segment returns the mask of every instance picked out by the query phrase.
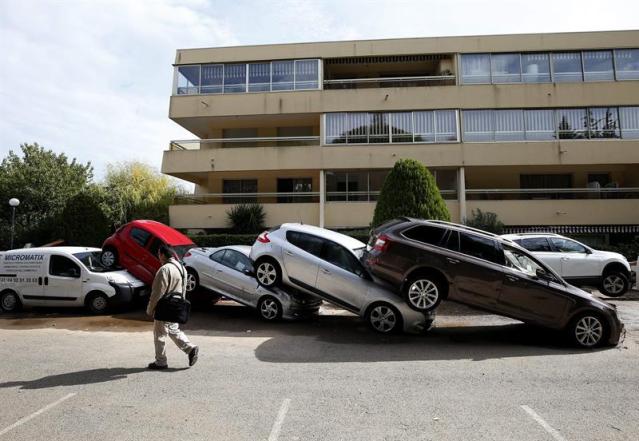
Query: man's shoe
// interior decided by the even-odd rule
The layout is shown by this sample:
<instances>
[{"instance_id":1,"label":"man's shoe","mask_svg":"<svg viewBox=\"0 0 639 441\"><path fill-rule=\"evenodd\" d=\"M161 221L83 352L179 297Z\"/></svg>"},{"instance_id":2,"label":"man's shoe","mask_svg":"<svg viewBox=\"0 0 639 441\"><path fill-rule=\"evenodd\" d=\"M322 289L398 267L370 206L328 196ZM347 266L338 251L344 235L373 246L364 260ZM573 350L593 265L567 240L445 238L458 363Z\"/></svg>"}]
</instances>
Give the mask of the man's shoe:
<instances>
[{"instance_id":1,"label":"man's shoe","mask_svg":"<svg viewBox=\"0 0 639 441\"><path fill-rule=\"evenodd\" d=\"M188 355L189 361L189 365L190 367L194 365L197 361L198 359L199 347L195 346L189 353Z\"/></svg>"},{"instance_id":2,"label":"man's shoe","mask_svg":"<svg viewBox=\"0 0 639 441\"><path fill-rule=\"evenodd\" d=\"M168 365L159 365L155 362L151 362L147 367L151 370L164 370L168 368Z\"/></svg>"}]
</instances>

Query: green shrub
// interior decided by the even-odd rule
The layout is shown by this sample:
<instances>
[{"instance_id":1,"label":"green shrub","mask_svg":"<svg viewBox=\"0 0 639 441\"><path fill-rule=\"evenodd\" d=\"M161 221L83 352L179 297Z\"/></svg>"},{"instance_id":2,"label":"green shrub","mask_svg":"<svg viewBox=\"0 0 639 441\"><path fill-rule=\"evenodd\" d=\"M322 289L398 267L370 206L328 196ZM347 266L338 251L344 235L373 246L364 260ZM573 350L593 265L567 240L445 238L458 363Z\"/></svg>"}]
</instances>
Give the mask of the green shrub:
<instances>
[{"instance_id":1,"label":"green shrub","mask_svg":"<svg viewBox=\"0 0 639 441\"><path fill-rule=\"evenodd\" d=\"M418 161L410 159L403 159L396 162L383 184L375 210L372 226L375 227L389 220L403 216L427 219L433 219L449 221L450 215L447 207L436 184L435 179L426 167Z\"/></svg>"},{"instance_id":2,"label":"green shrub","mask_svg":"<svg viewBox=\"0 0 639 441\"><path fill-rule=\"evenodd\" d=\"M472 211L472 218L466 221L466 225L471 227L490 232L496 234L503 234L504 229L504 225L498 218L497 214L490 212L483 212L479 209Z\"/></svg>"},{"instance_id":3,"label":"green shrub","mask_svg":"<svg viewBox=\"0 0 639 441\"><path fill-rule=\"evenodd\" d=\"M636 261L639 255L639 239L635 239L631 242L613 245L596 245L592 247L599 250L610 251L619 253L626 257L627 261Z\"/></svg>"},{"instance_id":4,"label":"green shrub","mask_svg":"<svg viewBox=\"0 0 639 441\"><path fill-rule=\"evenodd\" d=\"M59 219L58 226L60 234L60 238L64 239L66 245L72 245L101 247L103 242L111 233L111 225L105 210L105 204L106 196L104 190L96 186L92 186L67 200L66 204Z\"/></svg>"},{"instance_id":5,"label":"green shrub","mask_svg":"<svg viewBox=\"0 0 639 441\"><path fill-rule=\"evenodd\" d=\"M253 245L257 237L257 234L233 234L222 233L218 234L207 234L189 235L189 237L194 243L200 247L211 247L215 248L224 246L235 245Z\"/></svg>"},{"instance_id":6,"label":"green shrub","mask_svg":"<svg viewBox=\"0 0 639 441\"><path fill-rule=\"evenodd\" d=\"M265 213L263 208L260 204L254 203L247 204L239 204L234 206L226 212L231 229L234 233L241 234L259 233L264 229Z\"/></svg>"}]
</instances>

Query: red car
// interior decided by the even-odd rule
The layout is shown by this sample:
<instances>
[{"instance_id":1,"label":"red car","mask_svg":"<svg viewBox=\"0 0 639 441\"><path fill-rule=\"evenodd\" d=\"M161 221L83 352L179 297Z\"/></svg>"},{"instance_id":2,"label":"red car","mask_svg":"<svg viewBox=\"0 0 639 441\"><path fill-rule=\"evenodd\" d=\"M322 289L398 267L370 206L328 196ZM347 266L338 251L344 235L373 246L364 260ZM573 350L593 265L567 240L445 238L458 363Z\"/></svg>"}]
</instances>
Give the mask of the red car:
<instances>
[{"instance_id":1,"label":"red car","mask_svg":"<svg viewBox=\"0 0 639 441\"><path fill-rule=\"evenodd\" d=\"M135 220L119 228L113 235L106 239L102 247L101 260L102 264L108 268L119 266L124 268L147 285L151 284L157 271L161 265L157 257L158 248L162 245L168 245L175 249L181 259L190 248L196 246L189 238L176 230L159 222L148 220Z\"/></svg>"}]
</instances>

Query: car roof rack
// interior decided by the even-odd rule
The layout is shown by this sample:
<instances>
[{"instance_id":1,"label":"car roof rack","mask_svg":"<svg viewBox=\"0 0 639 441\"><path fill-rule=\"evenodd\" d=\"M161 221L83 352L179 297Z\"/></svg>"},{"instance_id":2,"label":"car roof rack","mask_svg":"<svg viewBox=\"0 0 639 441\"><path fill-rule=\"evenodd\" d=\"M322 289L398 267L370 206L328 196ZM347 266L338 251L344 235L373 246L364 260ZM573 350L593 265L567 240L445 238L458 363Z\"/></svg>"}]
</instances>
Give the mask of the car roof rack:
<instances>
[{"instance_id":1,"label":"car roof rack","mask_svg":"<svg viewBox=\"0 0 639 441\"><path fill-rule=\"evenodd\" d=\"M497 238L502 239L499 235L465 225L456 223L438 220L425 220L428 222L438 224L446 225L478 233Z\"/></svg>"},{"instance_id":2,"label":"car roof rack","mask_svg":"<svg viewBox=\"0 0 639 441\"><path fill-rule=\"evenodd\" d=\"M513 233L513 235L524 236L534 236L538 235L549 236L560 236L560 235L555 233L549 232L524 232L522 233Z\"/></svg>"}]
</instances>

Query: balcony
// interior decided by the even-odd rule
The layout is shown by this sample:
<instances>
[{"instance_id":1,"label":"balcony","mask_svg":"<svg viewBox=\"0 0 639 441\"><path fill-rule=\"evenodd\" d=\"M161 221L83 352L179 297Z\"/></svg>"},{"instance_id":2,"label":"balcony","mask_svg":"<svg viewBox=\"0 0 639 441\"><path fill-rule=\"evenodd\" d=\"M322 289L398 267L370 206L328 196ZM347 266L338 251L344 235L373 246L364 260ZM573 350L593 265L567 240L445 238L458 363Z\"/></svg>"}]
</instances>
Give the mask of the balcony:
<instances>
[{"instance_id":1,"label":"balcony","mask_svg":"<svg viewBox=\"0 0 639 441\"><path fill-rule=\"evenodd\" d=\"M354 78L344 79L324 80L324 89L355 89L376 88L389 87L393 88L398 87L418 87L441 86L449 86L457 84L455 75L434 75L431 76L386 77L368 78Z\"/></svg>"},{"instance_id":2,"label":"balcony","mask_svg":"<svg viewBox=\"0 0 639 441\"><path fill-rule=\"evenodd\" d=\"M275 147L298 146L320 146L320 136L300 136L298 137L261 137L239 138L224 138L206 139L184 140L175 140L170 142L169 151L199 150L224 148L255 147Z\"/></svg>"}]
</instances>

